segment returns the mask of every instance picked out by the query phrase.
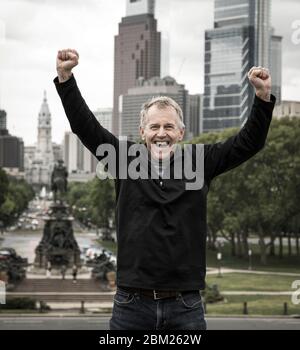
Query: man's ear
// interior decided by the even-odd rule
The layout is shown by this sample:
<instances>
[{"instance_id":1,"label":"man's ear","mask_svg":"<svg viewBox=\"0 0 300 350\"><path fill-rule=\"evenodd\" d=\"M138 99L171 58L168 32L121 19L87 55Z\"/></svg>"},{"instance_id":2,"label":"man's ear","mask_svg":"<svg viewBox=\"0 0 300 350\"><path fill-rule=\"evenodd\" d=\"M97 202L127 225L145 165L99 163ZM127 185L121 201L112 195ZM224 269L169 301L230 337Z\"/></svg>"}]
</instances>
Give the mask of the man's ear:
<instances>
[{"instance_id":1,"label":"man's ear","mask_svg":"<svg viewBox=\"0 0 300 350\"><path fill-rule=\"evenodd\" d=\"M144 132L144 128L140 127L139 132L140 130L140 136L142 140L145 140Z\"/></svg>"},{"instance_id":2,"label":"man's ear","mask_svg":"<svg viewBox=\"0 0 300 350\"><path fill-rule=\"evenodd\" d=\"M183 129L180 130L180 134L179 141L182 141L184 137L185 131L184 127Z\"/></svg>"}]
</instances>

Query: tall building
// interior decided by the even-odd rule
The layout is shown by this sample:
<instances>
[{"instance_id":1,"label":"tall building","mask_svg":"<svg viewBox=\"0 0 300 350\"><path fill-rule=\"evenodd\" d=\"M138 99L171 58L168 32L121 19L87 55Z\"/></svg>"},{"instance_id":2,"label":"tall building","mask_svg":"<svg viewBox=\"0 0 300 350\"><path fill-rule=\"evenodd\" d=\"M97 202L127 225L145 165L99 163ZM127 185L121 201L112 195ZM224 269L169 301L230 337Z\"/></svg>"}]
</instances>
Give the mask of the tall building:
<instances>
[{"instance_id":1,"label":"tall building","mask_svg":"<svg viewBox=\"0 0 300 350\"><path fill-rule=\"evenodd\" d=\"M35 158L36 146L34 145L30 145L32 146L25 146L24 149L24 164L26 175L27 180L29 180L29 178L28 173L29 173L32 166L33 162Z\"/></svg>"},{"instance_id":2,"label":"tall building","mask_svg":"<svg viewBox=\"0 0 300 350\"><path fill-rule=\"evenodd\" d=\"M7 173L18 176L22 176L21 174L24 170L24 144L22 139L18 137L10 135L6 123L6 113L4 110L0 110L0 167L5 169Z\"/></svg>"},{"instance_id":3,"label":"tall building","mask_svg":"<svg viewBox=\"0 0 300 350\"><path fill-rule=\"evenodd\" d=\"M270 69L272 80L272 92L276 97L276 104L280 105L281 103L281 96L282 74L282 36L272 35L271 38L271 50L270 65Z\"/></svg>"},{"instance_id":4,"label":"tall building","mask_svg":"<svg viewBox=\"0 0 300 350\"><path fill-rule=\"evenodd\" d=\"M76 172L78 169L78 162L79 164L78 157L79 159L78 152L79 154L78 149L80 146L80 141L76 135L71 132L65 132L63 144L63 159L66 167L69 173Z\"/></svg>"},{"instance_id":5,"label":"tall building","mask_svg":"<svg viewBox=\"0 0 300 350\"><path fill-rule=\"evenodd\" d=\"M126 0L126 16L131 16L143 14L150 14L154 15L155 5L155 0Z\"/></svg>"},{"instance_id":6,"label":"tall building","mask_svg":"<svg viewBox=\"0 0 300 350\"><path fill-rule=\"evenodd\" d=\"M99 123L106 129L111 132L112 132L112 108L98 108L94 113L95 116Z\"/></svg>"},{"instance_id":7,"label":"tall building","mask_svg":"<svg viewBox=\"0 0 300 350\"><path fill-rule=\"evenodd\" d=\"M64 137L63 146L63 158L64 162L69 174L68 181L77 181L84 182L90 180L95 176L95 172L94 157L90 152L81 142L77 136L71 132L66 132Z\"/></svg>"},{"instance_id":8,"label":"tall building","mask_svg":"<svg viewBox=\"0 0 300 350\"><path fill-rule=\"evenodd\" d=\"M63 159L62 146L62 145L54 143L52 143L53 155L54 163L55 163L59 162L57 161Z\"/></svg>"},{"instance_id":9,"label":"tall building","mask_svg":"<svg viewBox=\"0 0 300 350\"><path fill-rule=\"evenodd\" d=\"M249 0L250 12L251 19L249 24L254 27L255 41L254 39L255 47L255 63L259 66L266 67L270 67L270 62L271 28L271 0Z\"/></svg>"},{"instance_id":10,"label":"tall building","mask_svg":"<svg viewBox=\"0 0 300 350\"><path fill-rule=\"evenodd\" d=\"M191 136L194 137L199 136L203 131L203 95L201 94L197 94L193 95L189 95L189 110L190 130Z\"/></svg>"},{"instance_id":11,"label":"tall building","mask_svg":"<svg viewBox=\"0 0 300 350\"><path fill-rule=\"evenodd\" d=\"M170 75L170 38L169 33L165 31L165 32L162 33L161 40L161 74L159 74L163 77Z\"/></svg>"},{"instance_id":12,"label":"tall building","mask_svg":"<svg viewBox=\"0 0 300 350\"><path fill-rule=\"evenodd\" d=\"M53 164L53 159L52 136L51 115L48 104L47 100L46 91L44 91L44 96L43 100L38 117L38 135L36 153L35 158L38 160L43 160L43 163L48 166Z\"/></svg>"},{"instance_id":13,"label":"tall building","mask_svg":"<svg viewBox=\"0 0 300 350\"><path fill-rule=\"evenodd\" d=\"M214 8L215 23L214 27L217 28L242 27L252 27L253 41L255 57L254 59L257 64L266 67L270 66L269 65L270 35L271 15L271 0L215 0L215 10Z\"/></svg>"},{"instance_id":14,"label":"tall building","mask_svg":"<svg viewBox=\"0 0 300 350\"><path fill-rule=\"evenodd\" d=\"M38 117L38 136L36 145L34 147L34 156L32 159L32 147L26 147L25 151L26 167L25 169L27 181L33 185L37 189L45 186L50 189L51 179L51 175L54 165L54 157L52 140L52 136L51 115L47 99L46 92L44 92L43 100Z\"/></svg>"},{"instance_id":15,"label":"tall building","mask_svg":"<svg viewBox=\"0 0 300 350\"><path fill-rule=\"evenodd\" d=\"M6 111L2 110L0 110L0 132L4 130L7 130L6 117Z\"/></svg>"},{"instance_id":16,"label":"tall building","mask_svg":"<svg viewBox=\"0 0 300 350\"><path fill-rule=\"evenodd\" d=\"M155 0L127 0L126 18L125 16L119 25L119 33L115 38L114 78L113 122L112 130L115 135L118 135L120 131L119 127L120 119L119 111L120 101L120 96L127 94L128 89L134 87L137 79L141 77L147 80L155 76L160 76L160 51L161 39L160 34L157 30L157 22L154 16L154 10Z\"/></svg>"},{"instance_id":17,"label":"tall building","mask_svg":"<svg viewBox=\"0 0 300 350\"><path fill-rule=\"evenodd\" d=\"M7 172L13 175L20 175L24 170L24 144L22 139L18 137L8 134L5 135L0 135L0 168L4 168Z\"/></svg>"},{"instance_id":18,"label":"tall building","mask_svg":"<svg viewBox=\"0 0 300 350\"><path fill-rule=\"evenodd\" d=\"M248 117L253 102L254 92L248 81L247 74L252 65L270 67L271 63L270 57L271 49L271 0L215 0L215 12L214 29L205 31L205 85L204 89L203 124L204 131L220 130L229 127L241 126Z\"/></svg>"},{"instance_id":19,"label":"tall building","mask_svg":"<svg viewBox=\"0 0 300 350\"><path fill-rule=\"evenodd\" d=\"M186 138L190 137L189 126L189 107L188 92L183 84L178 84L174 78L170 77L166 77L162 79L158 77L152 77L151 79L147 80L140 78L137 83L136 87L128 89L128 93L122 96L122 107L121 124L120 124L122 136L127 136L129 140L137 141L140 137L139 133L140 119L140 112L143 104L148 100L155 96L167 96L172 98L179 104L182 109L184 118L184 122L186 126Z\"/></svg>"}]
</instances>

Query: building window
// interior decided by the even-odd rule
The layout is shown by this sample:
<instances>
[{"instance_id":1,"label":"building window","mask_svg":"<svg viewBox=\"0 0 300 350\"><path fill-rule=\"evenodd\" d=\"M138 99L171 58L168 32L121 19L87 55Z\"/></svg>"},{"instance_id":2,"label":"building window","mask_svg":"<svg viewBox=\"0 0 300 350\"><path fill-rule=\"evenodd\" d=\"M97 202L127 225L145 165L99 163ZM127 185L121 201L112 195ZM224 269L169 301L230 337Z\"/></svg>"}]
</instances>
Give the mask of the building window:
<instances>
[{"instance_id":1,"label":"building window","mask_svg":"<svg viewBox=\"0 0 300 350\"><path fill-rule=\"evenodd\" d=\"M139 50L140 47L139 44L136 44L136 50Z\"/></svg>"}]
</instances>

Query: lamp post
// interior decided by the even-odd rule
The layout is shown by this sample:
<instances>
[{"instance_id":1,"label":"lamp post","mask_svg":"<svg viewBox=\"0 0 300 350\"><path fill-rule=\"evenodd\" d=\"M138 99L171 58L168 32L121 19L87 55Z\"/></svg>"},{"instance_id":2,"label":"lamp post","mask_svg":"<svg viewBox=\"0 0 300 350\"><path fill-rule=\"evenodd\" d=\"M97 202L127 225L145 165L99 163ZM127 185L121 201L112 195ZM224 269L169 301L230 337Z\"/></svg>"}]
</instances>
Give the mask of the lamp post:
<instances>
[{"instance_id":1,"label":"lamp post","mask_svg":"<svg viewBox=\"0 0 300 350\"><path fill-rule=\"evenodd\" d=\"M222 277L221 271L221 267L222 253L220 252L217 253L218 267L218 277Z\"/></svg>"},{"instance_id":2,"label":"lamp post","mask_svg":"<svg viewBox=\"0 0 300 350\"><path fill-rule=\"evenodd\" d=\"M248 251L249 261L249 265L248 269L251 270L252 270L252 251L250 248Z\"/></svg>"}]
</instances>

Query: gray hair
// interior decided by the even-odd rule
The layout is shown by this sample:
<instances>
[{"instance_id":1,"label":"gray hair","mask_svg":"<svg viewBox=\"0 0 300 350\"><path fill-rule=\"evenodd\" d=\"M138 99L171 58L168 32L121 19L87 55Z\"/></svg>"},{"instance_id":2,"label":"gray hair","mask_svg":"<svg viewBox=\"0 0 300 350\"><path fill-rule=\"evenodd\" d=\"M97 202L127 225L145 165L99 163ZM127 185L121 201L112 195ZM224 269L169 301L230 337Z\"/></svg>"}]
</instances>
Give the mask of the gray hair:
<instances>
[{"instance_id":1,"label":"gray hair","mask_svg":"<svg viewBox=\"0 0 300 350\"><path fill-rule=\"evenodd\" d=\"M140 127L144 128L146 123L147 113L150 108L154 105L156 105L159 109L163 109L167 107L173 107L175 110L179 118L179 126L181 129L185 129L185 126L183 122L183 113L181 108L178 103L171 98L166 96L161 96L157 97L154 97L150 99L150 100L143 104L142 109L140 113Z\"/></svg>"}]
</instances>

